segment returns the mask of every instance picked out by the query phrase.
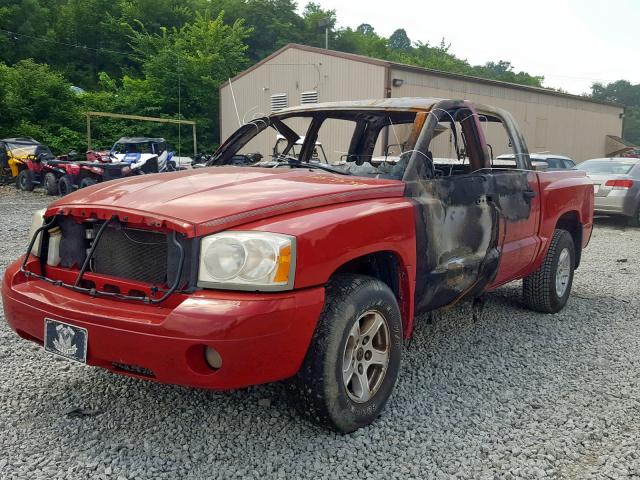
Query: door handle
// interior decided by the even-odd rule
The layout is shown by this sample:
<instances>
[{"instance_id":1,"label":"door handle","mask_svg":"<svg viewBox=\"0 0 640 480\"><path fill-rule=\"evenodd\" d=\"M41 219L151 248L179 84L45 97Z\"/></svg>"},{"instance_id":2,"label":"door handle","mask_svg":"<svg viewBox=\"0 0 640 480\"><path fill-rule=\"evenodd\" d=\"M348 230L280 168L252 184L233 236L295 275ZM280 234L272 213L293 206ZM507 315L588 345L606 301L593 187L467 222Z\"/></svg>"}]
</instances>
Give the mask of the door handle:
<instances>
[{"instance_id":1,"label":"door handle","mask_svg":"<svg viewBox=\"0 0 640 480\"><path fill-rule=\"evenodd\" d=\"M533 190L524 190L523 193L524 198L530 199L535 197L538 194Z\"/></svg>"}]
</instances>

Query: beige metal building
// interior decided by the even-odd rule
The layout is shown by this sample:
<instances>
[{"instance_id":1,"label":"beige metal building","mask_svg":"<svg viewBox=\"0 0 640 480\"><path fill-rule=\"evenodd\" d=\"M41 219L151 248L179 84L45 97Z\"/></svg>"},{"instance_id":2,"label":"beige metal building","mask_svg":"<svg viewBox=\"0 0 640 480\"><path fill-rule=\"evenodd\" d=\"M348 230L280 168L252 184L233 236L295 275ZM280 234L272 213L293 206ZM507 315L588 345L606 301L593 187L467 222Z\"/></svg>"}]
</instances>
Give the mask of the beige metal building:
<instances>
[{"instance_id":1,"label":"beige metal building","mask_svg":"<svg viewBox=\"0 0 640 480\"><path fill-rule=\"evenodd\" d=\"M549 152L571 156L577 162L613 154L611 138L621 136L624 111L623 106L591 100L587 98L539 88L443 72L356 55L295 44L289 44L235 77L220 87L220 111L221 139L225 140L240 124L286 107L321 102L398 97L428 97L462 99L503 108L512 113L524 134L531 152ZM495 155L511 152L505 141L487 132ZM450 156L452 149L450 137L438 138L439 146L434 156ZM336 137L344 136L345 132L337 126L334 133ZM331 150L332 145L325 145L325 150Z\"/></svg>"}]
</instances>

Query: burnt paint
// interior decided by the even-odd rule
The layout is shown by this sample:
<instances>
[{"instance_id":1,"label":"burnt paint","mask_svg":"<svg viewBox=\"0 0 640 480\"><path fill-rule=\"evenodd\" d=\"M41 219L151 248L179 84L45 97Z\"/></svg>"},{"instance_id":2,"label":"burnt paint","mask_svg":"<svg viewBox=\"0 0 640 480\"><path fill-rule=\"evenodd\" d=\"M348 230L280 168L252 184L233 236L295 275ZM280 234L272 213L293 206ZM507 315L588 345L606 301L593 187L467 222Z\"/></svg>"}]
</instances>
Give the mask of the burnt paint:
<instances>
[{"instance_id":1,"label":"burnt paint","mask_svg":"<svg viewBox=\"0 0 640 480\"><path fill-rule=\"evenodd\" d=\"M504 232L509 223L528 218L530 211L530 200L522 193L528 188L527 173L522 171L495 173L487 172L413 182L408 185L408 194L415 203L417 269L416 274L416 312L420 313L454 303L464 298L477 296L494 280L499 266Z\"/></svg>"},{"instance_id":2,"label":"burnt paint","mask_svg":"<svg viewBox=\"0 0 640 480\"><path fill-rule=\"evenodd\" d=\"M447 101L435 106L436 112L431 115L416 145L416 150L428 153L424 155L414 154L405 177L407 184L406 195L414 201L416 229L416 283L415 306L416 314L453 304L463 299L480 295L495 278L499 268L505 233L511 223L530 218L532 200L526 195L530 188L527 170L494 170L490 168L484 138L472 105L462 101ZM433 164L428 148L437 125L447 113L458 109L466 109L475 114L467 117L463 126L466 137L475 139L468 146L475 149L471 154L470 174L433 178ZM518 138L516 144L519 155L526 159L528 154L523 140ZM512 125L504 122L509 134Z\"/></svg>"}]
</instances>

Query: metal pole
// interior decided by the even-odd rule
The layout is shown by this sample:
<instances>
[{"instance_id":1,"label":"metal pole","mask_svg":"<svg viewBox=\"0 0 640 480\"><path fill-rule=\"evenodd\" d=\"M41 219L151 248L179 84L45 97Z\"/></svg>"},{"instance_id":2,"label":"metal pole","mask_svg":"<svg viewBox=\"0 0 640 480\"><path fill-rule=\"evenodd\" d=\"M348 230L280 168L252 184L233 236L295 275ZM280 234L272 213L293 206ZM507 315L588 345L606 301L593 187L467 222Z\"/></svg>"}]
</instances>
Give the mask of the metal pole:
<instances>
[{"instance_id":1,"label":"metal pole","mask_svg":"<svg viewBox=\"0 0 640 480\"><path fill-rule=\"evenodd\" d=\"M327 27L325 29L325 49L329 50L328 49L328 35L329 29L327 24Z\"/></svg>"},{"instance_id":2,"label":"metal pole","mask_svg":"<svg viewBox=\"0 0 640 480\"><path fill-rule=\"evenodd\" d=\"M90 121L91 116L87 113L86 117L87 129L87 145L88 145L87 149L90 150L92 149L91 128L91 119Z\"/></svg>"},{"instance_id":3,"label":"metal pole","mask_svg":"<svg viewBox=\"0 0 640 480\"><path fill-rule=\"evenodd\" d=\"M192 126L193 145L194 159L197 154L197 142L196 131L196 127L195 122Z\"/></svg>"}]
</instances>

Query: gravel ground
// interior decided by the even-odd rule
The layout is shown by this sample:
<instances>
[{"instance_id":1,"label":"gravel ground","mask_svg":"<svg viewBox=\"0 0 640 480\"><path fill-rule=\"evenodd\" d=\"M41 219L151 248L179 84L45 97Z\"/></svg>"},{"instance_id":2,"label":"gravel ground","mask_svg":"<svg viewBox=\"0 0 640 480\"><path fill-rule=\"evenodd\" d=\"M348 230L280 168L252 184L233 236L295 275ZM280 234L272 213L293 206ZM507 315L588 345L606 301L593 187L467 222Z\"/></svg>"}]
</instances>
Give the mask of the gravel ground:
<instances>
[{"instance_id":1,"label":"gravel ground","mask_svg":"<svg viewBox=\"0 0 640 480\"><path fill-rule=\"evenodd\" d=\"M401 377L385 413L374 425L347 436L326 432L300 419L288 405L283 384L262 386L229 393L216 393L135 380L51 357L35 345L19 339L0 318L0 478L332 478L351 476L355 478L624 478L640 476L640 384L637 377L640 371L640 266L637 258L640 230L625 229L619 221L600 220L575 278L574 293L566 310L555 316L525 311L519 300L519 284L510 285L488 296L484 313L474 322L470 304L418 321L414 338L406 348ZM19 193L13 187L0 187L0 271L24 250L31 212L49 201L44 195Z\"/></svg>"}]
</instances>

